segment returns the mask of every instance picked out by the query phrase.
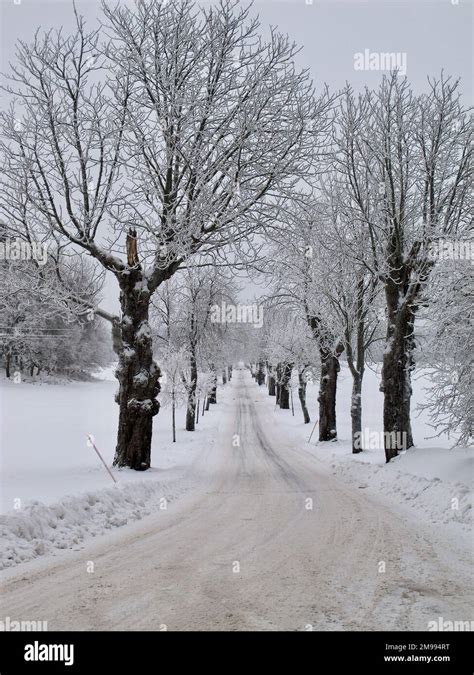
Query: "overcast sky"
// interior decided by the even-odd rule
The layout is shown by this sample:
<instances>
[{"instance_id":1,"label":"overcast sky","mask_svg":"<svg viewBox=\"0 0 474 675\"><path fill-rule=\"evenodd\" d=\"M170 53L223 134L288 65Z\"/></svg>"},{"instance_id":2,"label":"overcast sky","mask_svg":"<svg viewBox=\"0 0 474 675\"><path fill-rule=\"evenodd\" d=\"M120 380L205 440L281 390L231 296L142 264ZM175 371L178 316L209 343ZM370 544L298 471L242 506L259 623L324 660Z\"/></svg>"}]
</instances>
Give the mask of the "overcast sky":
<instances>
[{"instance_id":1,"label":"overcast sky","mask_svg":"<svg viewBox=\"0 0 474 675\"><path fill-rule=\"evenodd\" d=\"M441 70L460 78L465 105L472 104L472 3L467 0L368 0L347 0L343 2L330 0L276 0L256 0L253 5L264 26L275 25L303 48L298 57L299 65L309 68L318 90L325 81L334 91L349 82L357 89L366 85L376 88L382 75L378 71L354 70L354 55L365 51L401 53L406 58L407 76L416 92L426 89L426 76L439 74ZM73 25L72 0L0 0L1 12L1 71L8 71L8 62L14 59L15 43L17 39L29 40L36 29L62 26L66 29ZM76 5L92 26L100 12L100 2L96 0L77 0ZM117 309L117 290L112 279L107 285L105 303L111 309Z\"/></svg>"}]
</instances>

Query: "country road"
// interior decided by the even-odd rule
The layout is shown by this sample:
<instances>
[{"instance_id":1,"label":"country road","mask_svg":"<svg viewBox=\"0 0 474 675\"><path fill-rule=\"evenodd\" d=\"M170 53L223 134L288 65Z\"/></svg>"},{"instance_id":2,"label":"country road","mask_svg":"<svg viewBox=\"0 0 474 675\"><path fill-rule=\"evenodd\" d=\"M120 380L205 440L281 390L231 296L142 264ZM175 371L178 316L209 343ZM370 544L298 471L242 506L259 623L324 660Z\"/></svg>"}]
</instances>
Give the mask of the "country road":
<instances>
[{"instance_id":1,"label":"country road","mask_svg":"<svg viewBox=\"0 0 474 675\"><path fill-rule=\"evenodd\" d=\"M473 603L466 574L467 557L446 556L438 541L430 537L430 532L407 521L358 489L342 484L303 448L294 448L284 429L280 429L248 373L237 372L230 385L232 394L226 401L219 443L202 451L192 468L195 475L194 489L162 511L85 545L82 551L67 552L31 567L27 564L2 576L1 615L19 619L47 620L49 630L347 630L426 630L428 621L438 619L469 620ZM87 562L93 562L94 573L87 573Z\"/></svg>"}]
</instances>

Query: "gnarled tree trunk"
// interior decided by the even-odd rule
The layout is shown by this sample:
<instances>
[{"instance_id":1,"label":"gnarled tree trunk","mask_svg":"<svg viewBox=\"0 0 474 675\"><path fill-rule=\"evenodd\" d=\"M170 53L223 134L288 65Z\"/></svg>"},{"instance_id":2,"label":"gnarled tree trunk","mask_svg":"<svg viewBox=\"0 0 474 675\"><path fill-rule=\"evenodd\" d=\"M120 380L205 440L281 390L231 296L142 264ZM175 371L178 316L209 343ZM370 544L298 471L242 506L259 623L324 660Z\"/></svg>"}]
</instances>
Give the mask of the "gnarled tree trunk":
<instances>
[{"instance_id":1,"label":"gnarled tree trunk","mask_svg":"<svg viewBox=\"0 0 474 675\"><path fill-rule=\"evenodd\" d=\"M149 315L150 294L140 269L130 269L128 273L120 278L122 320L114 324L114 347L119 359L116 375L119 382L119 388L116 398L120 411L114 465L120 467L129 467L136 470L147 470L151 465L151 444L153 417L159 412L159 404L157 398L160 388L159 378L162 373L153 359L152 337L148 321Z\"/></svg>"},{"instance_id":2,"label":"gnarled tree trunk","mask_svg":"<svg viewBox=\"0 0 474 675\"><path fill-rule=\"evenodd\" d=\"M293 365L294 364L285 362L282 367L282 371L280 385L280 391L279 404L281 409L290 409L290 382Z\"/></svg>"},{"instance_id":3,"label":"gnarled tree trunk","mask_svg":"<svg viewBox=\"0 0 474 675\"><path fill-rule=\"evenodd\" d=\"M383 411L385 454L387 462L398 455L399 449L406 449L413 446L410 411L412 390L411 383L411 372L414 367L413 353L414 343L414 327L416 307L401 306L398 288L394 288L389 283L386 288L386 293L388 313L387 344L383 357L382 377L381 390L384 395L384 404ZM402 448L395 443L393 439L401 439Z\"/></svg>"},{"instance_id":4,"label":"gnarled tree trunk","mask_svg":"<svg viewBox=\"0 0 474 675\"><path fill-rule=\"evenodd\" d=\"M337 439L336 408L337 378L340 369L339 358L332 351L320 348L321 360L321 372L319 394L318 398L319 406L319 441L329 441Z\"/></svg>"},{"instance_id":5,"label":"gnarled tree trunk","mask_svg":"<svg viewBox=\"0 0 474 675\"><path fill-rule=\"evenodd\" d=\"M211 369L213 374L212 377L212 383L211 390L208 397L208 402L211 404L216 404L217 402L217 373L214 366L212 366Z\"/></svg>"},{"instance_id":6,"label":"gnarled tree trunk","mask_svg":"<svg viewBox=\"0 0 474 675\"><path fill-rule=\"evenodd\" d=\"M339 341L334 348L335 338L323 324L320 316L307 313L307 320L313 335L317 341L319 348L321 367L320 383L318 399L319 405L319 441L331 441L337 439L336 410L337 377L340 369L339 358L344 349L344 345Z\"/></svg>"}]
</instances>

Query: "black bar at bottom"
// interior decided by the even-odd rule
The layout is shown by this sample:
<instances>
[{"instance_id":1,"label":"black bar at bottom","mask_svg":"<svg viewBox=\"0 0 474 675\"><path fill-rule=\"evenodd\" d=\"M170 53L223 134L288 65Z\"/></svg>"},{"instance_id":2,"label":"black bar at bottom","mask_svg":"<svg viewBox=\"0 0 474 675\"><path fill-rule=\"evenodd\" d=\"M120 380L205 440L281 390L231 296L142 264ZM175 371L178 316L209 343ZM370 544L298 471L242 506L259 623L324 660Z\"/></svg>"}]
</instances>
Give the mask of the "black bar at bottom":
<instances>
[{"instance_id":1,"label":"black bar at bottom","mask_svg":"<svg viewBox=\"0 0 474 675\"><path fill-rule=\"evenodd\" d=\"M350 632L262 633L188 632L0 632L0 675L16 675L26 673L108 673L112 672L151 673L178 668L188 662L194 670L198 665L215 666L221 671L240 666L247 669L255 666L254 653L262 655L266 673L271 661L284 658L290 671L299 670L305 663L317 672L371 671L379 673L450 673L471 675L473 671L472 634L468 632L387 632L366 633ZM228 646L230 651L221 651Z\"/></svg>"}]
</instances>

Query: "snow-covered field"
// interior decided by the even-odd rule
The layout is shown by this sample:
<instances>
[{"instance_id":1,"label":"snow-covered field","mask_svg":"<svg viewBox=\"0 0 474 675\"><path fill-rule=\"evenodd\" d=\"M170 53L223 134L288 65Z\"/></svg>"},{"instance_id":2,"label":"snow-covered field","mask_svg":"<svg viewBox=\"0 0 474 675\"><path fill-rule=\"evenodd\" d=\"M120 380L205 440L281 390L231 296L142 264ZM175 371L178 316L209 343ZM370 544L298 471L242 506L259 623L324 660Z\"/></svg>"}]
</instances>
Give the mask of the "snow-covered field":
<instances>
[{"instance_id":1,"label":"snow-covered field","mask_svg":"<svg viewBox=\"0 0 474 675\"><path fill-rule=\"evenodd\" d=\"M85 539L141 518L180 496L203 478L192 466L196 458L216 441L222 408L219 403L201 418L195 434L184 431L184 409L177 412L177 443L172 443L170 410L164 407L154 421L152 469L144 473L112 469L118 483L114 484L92 448L87 445L87 434L93 434L97 446L110 467L113 457L118 409L113 399L116 383L106 370L99 381L62 384L18 384L2 381L0 387L1 433L1 503L2 567L8 567L58 549L75 548ZM317 412L317 385L308 385L308 399L312 422L304 426L296 392L294 396L294 414L274 408L274 399L268 397L265 387L255 387L255 394L271 408L277 424L286 428L294 442L312 454L321 467L360 489L379 496L417 518L450 528L461 535L471 531L472 497L471 490L474 461L471 450L459 448L451 451L448 438L428 439L434 433L423 416L414 418L415 447L386 466L382 449L372 449L355 456L351 455L349 410L351 382L350 373L343 367L340 374L337 412L339 439L336 443L317 444L317 428L310 444L306 443ZM376 374L367 370L363 398L363 426L368 432L381 431L382 401ZM414 408L423 395L423 378L414 382ZM219 387L219 400L226 400L230 387Z\"/></svg>"},{"instance_id":2,"label":"snow-covered field","mask_svg":"<svg viewBox=\"0 0 474 675\"><path fill-rule=\"evenodd\" d=\"M154 421L152 468L144 473L123 469L111 469L118 483L113 482L93 448L87 444L87 434L92 434L97 447L110 468L113 460L118 410L113 398L117 385L110 368L99 375L102 379L91 382L73 382L65 384L14 383L2 380L0 386L0 507L1 556L0 567L7 567L57 549L74 548L85 538L99 535L113 528L141 518L158 508L166 508L167 503L189 489L199 477L192 470L193 461L202 448L212 445L218 423L217 406L211 406L210 411L200 416L195 434L184 431L185 409L177 409L177 443L172 442L171 409L163 407Z\"/></svg>"}]
</instances>

